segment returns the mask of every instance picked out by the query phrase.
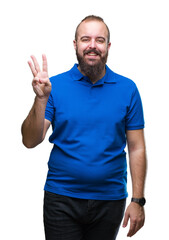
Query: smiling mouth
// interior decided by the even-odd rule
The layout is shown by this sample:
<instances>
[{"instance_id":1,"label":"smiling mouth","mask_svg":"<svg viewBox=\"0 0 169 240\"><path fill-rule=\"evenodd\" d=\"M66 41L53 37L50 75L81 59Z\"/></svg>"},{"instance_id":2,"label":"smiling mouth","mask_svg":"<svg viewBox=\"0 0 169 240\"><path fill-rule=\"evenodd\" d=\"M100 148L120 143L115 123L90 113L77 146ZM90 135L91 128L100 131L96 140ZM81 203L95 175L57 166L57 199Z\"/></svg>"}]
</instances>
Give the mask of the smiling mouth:
<instances>
[{"instance_id":1,"label":"smiling mouth","mask_svg":"<svg viewBox=\"0 0 169 240\"><path fill-rule=\"evenodd\" d=\"M89 50L88 50L84 52L84 55L93 56L98 56L99 55L100 56L101 55L97 50L93 49Z\"/></svg>"},{"instance_id":2,"label":"smiling mouth","mask_svg":"<svg viewBox=\"0 0 169 240\"><path fill-rule=\"evenodd\" d=\"M89 53L86 55L93 56L97 56L99 54L93 53Z\"/></svg>"}]
</instances>

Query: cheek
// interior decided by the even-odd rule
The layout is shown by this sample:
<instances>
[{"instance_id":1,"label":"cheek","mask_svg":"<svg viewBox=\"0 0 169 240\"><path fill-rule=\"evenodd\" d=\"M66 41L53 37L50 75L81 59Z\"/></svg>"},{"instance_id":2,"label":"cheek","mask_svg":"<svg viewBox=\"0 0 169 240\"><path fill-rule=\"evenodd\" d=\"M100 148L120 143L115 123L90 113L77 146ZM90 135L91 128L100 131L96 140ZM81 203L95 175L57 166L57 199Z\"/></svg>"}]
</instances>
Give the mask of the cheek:
<instances>
[{"instance_id":1,"label":"cheek","mask_svg":"<svg viewBox=\"0 0 169 240\"><path fill-rule=\"evenodd\" d=\"M101 44L97 44L96 49L97 49L103 54L105 54L107 51L107 47L106 46Z\"/></svg>"},{"instance_id":2,"label":"cheek","mask_svg":"<svg viewBox=\"0 0 169 240\"><path fill-rule=\"evenodd\" d=\"M86 50L86 46L82 45L84 46L78 46L77 50L79 54L84 54L82 53Z\"/></svg>"},{"instance_id":3,"label":"cheek","mask_svg":"<svg viewBox=\"0 0 169 240\"><path fill-rule=\"evenodd\" d=\"M108 52L108 48L102 48L101 52L102 52L103 55L106 55Z\"/></svg>"}]
</instances>

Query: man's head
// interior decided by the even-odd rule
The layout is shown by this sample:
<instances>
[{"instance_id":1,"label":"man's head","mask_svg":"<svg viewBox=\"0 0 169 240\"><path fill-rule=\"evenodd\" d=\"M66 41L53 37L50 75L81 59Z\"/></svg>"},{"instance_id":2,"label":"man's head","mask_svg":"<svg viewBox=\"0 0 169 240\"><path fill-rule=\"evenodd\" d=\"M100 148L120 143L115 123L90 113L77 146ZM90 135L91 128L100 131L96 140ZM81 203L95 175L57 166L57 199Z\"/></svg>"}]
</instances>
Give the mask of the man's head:
<instances>
[{"instance_id":1,"label":"man's head","mask_svg":"<svg viewBox=\"0 0 169 240\"><path fill-rule=\"evenodd\" d=\"M107 28L107 39L109 44L110 40L110 32L108 27L105 23L103 19L104 18L102 18L98 16L92 15L88 15L90 16L85 17L79 24L76 29L75 34L75 39L77 42L78 35L78 31L81 24L81 23L89 21L96 21L104 23L106 28Z\"/></svg>"},{"instance_id":2,"label":"man's head","mask_svg":"<svg viewBox=\"0 0 169 240\"><path fill-rule=\"evenodd\" d=\"M91 15L82 20L80 24L77 27L75 35L74 46L79 64L79 69L83 73L89 77L94 79L97 76L102 75L105 70L105 65L107 61L108 53L111 44L110 41L110 34L109 30L107 26L104 22L102 18L95 16Z\"/></svg>"}]
</instances>

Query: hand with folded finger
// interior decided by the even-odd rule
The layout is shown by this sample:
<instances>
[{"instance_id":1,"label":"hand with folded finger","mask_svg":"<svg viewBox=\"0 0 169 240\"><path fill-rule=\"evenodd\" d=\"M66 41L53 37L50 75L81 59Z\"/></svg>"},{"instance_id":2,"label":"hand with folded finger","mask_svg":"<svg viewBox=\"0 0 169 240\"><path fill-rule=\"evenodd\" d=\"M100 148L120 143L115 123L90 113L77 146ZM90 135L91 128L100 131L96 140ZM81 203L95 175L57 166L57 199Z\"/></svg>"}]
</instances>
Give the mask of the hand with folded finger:
<instances>
[{"instance_id":1,"label":"hand with folded finger","mask_svg":"<svg viewBox=\"0 0 169 240\"><path fill-rule=\"evenodd\" d=\"M129 218L130 220L130 226L129 231L127 235L129 237L131 237L138 231L143 227L145 219L145 215L144 208L140 206L136 203L130 203L130 204L127 209L125 214L123 223L123 227L126 227L128 224Z\"/></svg>"}]
</instances>

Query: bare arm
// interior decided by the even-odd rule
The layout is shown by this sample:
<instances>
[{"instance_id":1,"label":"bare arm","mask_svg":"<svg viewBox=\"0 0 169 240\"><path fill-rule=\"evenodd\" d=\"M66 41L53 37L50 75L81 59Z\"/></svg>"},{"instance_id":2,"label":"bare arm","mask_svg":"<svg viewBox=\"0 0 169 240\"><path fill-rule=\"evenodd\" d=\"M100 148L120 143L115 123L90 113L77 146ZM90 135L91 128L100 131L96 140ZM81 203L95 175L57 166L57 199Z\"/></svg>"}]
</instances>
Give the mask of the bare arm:
<instances>
[{"instance_id":1,"label":"bare arm","mask_svg":"<svg viewBox=\"0 0 169 240\"><path fill-rule=\"evenodd\" d=\"M32 84L33 88L34 91L36 95L34 103L32 108L27 117L24 121L22 125L22 131L23 143L26 147L31 148L35 147L36 146L43 141L43 140L50 125L50 121L46 120L45 117L45 112L46 106L51 89L51 84L48 77L47 68L47 60L45 55L43 55L43 70L41 71L38 63L35 57L33 56L31 57L33 61L34 65L34 67L30 61L28 62L34 77Z\"/></svg>"},{"instance_id":2,"label":"bare arm","mask_svg":"<svg viewBox=\"0 0 169 240\"><path fill-rule=\"evenodd\" d=\"M132 182L132 197L136 198L140 198L144 197L145 178L146 176L146 167L147 163L146 158L146 152L143 129L137 130L127 131L126 136L127 136L127 140L129 153L129 159L130 167ZM123 227L126 227L128 223L129 218L130 220L130 228L128 234L129 237L133 236L144 224L145 219L144 208L140 206L137 203L131 202L126 211L124 220L123 225Z\"/></svg>"},{"instance_id":3,"label":"bare arm","mask_svg":"<svg viewBox=\"0 0 169 240\"><path fill-rule=\"evenodd\" d=\"M131 195L135 198L142 198L144 195L144 189L146 173L146 150L144 138L144 134L142 128L141 130L137 130L127 131L127 139L129 154L130 171L131 171L132 183L133 195Z\"/></svg>"},{"instance_id":4,"label":"bare arm","mask_svg":"<svg viewBox=\"0 0 169 240\"><path fill-rule=\"evenodd\" d=\"M45 114L46 102L36 97L32 108L22 125L22 130L23 144L28 148L32 148L36 146L41 143L44 139L47 131L50 125L50 121L46 120L45 118Z\"/></svg>"}]
</instances>

